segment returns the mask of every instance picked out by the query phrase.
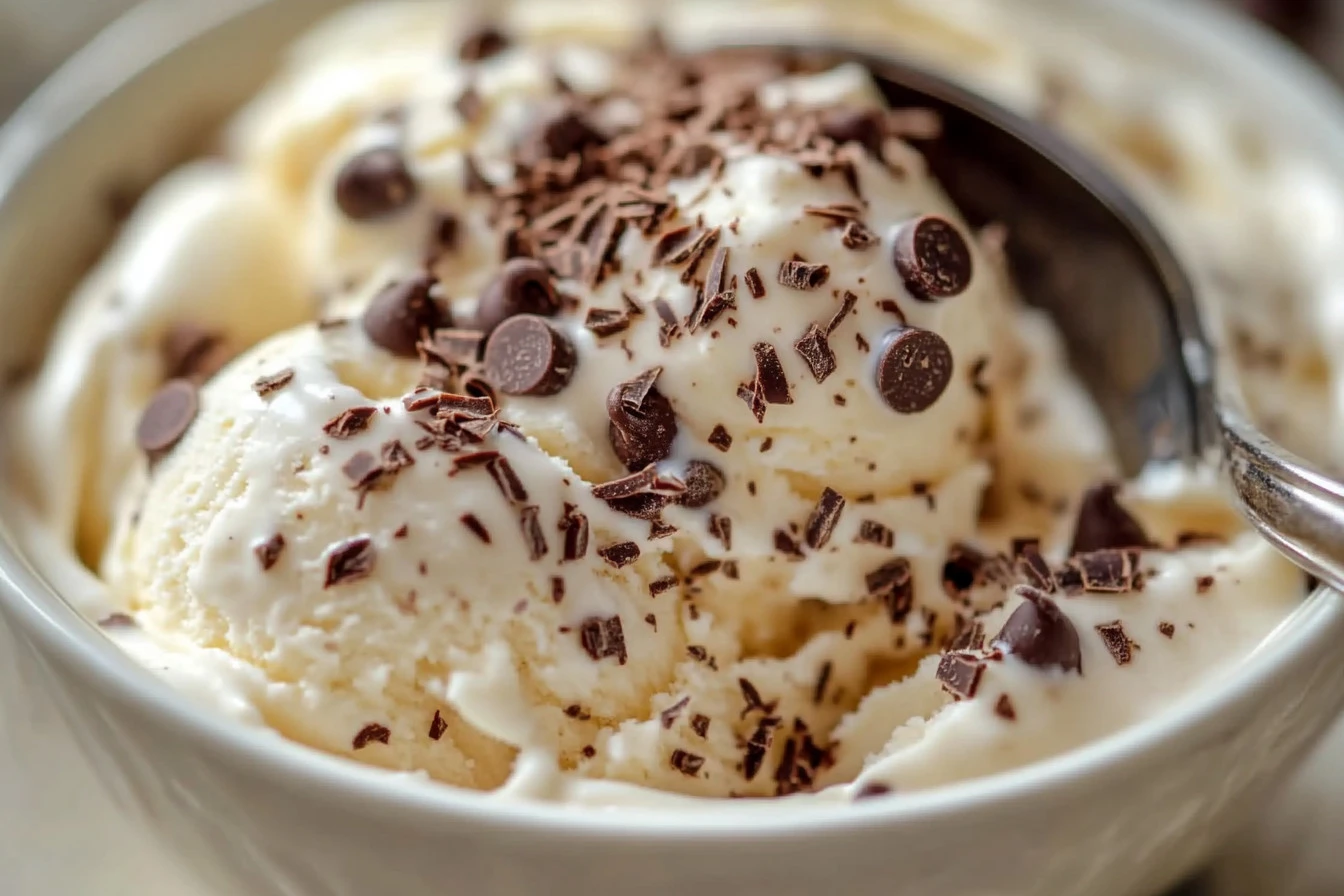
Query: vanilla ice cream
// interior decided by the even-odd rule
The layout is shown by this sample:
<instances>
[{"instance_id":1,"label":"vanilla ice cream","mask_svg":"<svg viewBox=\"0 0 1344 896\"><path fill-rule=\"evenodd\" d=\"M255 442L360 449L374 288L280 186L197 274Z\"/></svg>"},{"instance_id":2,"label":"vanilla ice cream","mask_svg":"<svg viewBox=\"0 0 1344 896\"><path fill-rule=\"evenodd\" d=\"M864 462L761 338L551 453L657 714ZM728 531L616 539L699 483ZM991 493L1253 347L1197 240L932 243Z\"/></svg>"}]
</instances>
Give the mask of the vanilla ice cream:
<instances>
[{"instance_id":1,"label":"vanilla ice cream","mask_svg":"<svg viewBox=\"0 0 1344 896\"><path fill-rule=\"evenodd\" d=\"M455 7L386 4L354 9L317 30L227 132L225 160L191 165L156 187L66 312L45 365L15 404L17 452L35 510L101 577L117 609L108 631L157 664L230 676L257 719L293 740L369 763L497 793L610 805L656 795L865 797L939 785L1044 759L1154 714L1247 654L1302 596L1303 576L1236 521L1210 471L1158 470L1121 488L1099 416L1070 372L1050 321L1020 306L994 235L973 232L928 172L916 144L939 128L927 110L887 109L866 72L758 52L685 53L640 36L632 16L553 28L522 6L497 27L462 21ZM1027 77L1011 56L986 81L1010 93ZM74 444L66 466L42 463L57 430ZM949 57L965 44L929 44Z\"/></svg>"}]
</instances>

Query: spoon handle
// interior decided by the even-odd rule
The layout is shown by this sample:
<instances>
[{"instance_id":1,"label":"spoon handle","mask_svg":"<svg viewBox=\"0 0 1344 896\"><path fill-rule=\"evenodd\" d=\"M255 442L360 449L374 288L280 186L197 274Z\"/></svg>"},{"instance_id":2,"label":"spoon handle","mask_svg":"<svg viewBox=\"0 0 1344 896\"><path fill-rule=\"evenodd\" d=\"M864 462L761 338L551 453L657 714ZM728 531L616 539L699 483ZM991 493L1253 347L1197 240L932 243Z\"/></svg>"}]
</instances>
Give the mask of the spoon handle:
<instances>
[{"instance_id":1,"label":"spoon handle","mask_svg":"<svg viewBox=\"0 0 1344 896\"><path fill-rule=\"evenodd\" d=\"M1242 511L1263 536L1296 563L1337 589L1344 590L1344 485L1333 480L1302 459L1274 443L1253 426L1234 401L1225 397L1219 408L1225 467Z\"/></svg>"}]
</instances>

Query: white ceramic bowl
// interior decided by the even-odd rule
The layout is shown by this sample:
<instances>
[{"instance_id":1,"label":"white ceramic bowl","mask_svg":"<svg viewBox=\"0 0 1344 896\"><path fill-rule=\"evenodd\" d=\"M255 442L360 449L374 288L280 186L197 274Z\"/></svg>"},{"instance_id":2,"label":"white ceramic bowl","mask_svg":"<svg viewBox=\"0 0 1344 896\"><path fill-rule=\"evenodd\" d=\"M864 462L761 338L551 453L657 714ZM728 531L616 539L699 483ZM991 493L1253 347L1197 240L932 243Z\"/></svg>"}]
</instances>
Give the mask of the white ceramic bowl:
<instances>
[{"instance_id":1,"label":"white ceramic bowl","mask_svg":"<svg viewBox=\"0 0 1344 896\"><path fill-rule=\"evenodd\" d=\"M1062 757L1014 772L928 792L796 815L717 806L698 814L587 810L501 803L476 794L399 779L231 724L190 705L104 639L57 595L17 544L12 505L0 506L0 615L13 634L18 683L1 691L53 705L132 825L144 823L218 893L272 896L462 893L747 893L1018 894L1112 896L1155 893L1192 869L1298 760L1344 704L1344 668L1336 647L1344 637L1344 598L1322 590L1309 599L1261 649L1223 681L1152 721ZM148 179L185 150L179 139L198 133L256 87L283 44L334 0L265 4L251 0L159 0L133 12L75 58L0 132L0 365L31 358L62 297L108 234L102 190L129 172ZM1344 121L1331 88L1279 46L1209 9L1161 0L1075 3L1074 13L1088 5L1112 27L1148 30L1152 46L1166 45L1264 109L1266 125L1298 135L1311 151L1344 167Z\"/></svg>"}]
</instances>

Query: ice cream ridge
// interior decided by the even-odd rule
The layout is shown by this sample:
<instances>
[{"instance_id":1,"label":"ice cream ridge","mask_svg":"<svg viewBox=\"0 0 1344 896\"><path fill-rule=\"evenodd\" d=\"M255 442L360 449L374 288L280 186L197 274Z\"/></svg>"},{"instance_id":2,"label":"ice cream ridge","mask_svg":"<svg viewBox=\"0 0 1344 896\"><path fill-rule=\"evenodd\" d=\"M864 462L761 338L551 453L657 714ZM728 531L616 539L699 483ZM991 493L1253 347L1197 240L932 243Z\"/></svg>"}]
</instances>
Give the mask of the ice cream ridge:
<instances>
[{"instance_id":1,"label":"ice cream ridge","mask_svg":"<svg viewBox=\"0 0 1344 896\"><path fill-rule=\"evenodd\" d=\"M1000 232L971 230L930 175L918 147L939 131L929 110L887 108L864 69L765 51L676 52L653 38L628 48L520 43L495 26L465 30L451 52L414 31L314 40L233 125L228 162L197 163L152 194L94 279L137 275L128 260L171 218L176 255L225 266L224 288L135 323L135 348L109 349L108 329L65 324L51 356L140 351L93 388L119 393L85 437L102 443L60 515L136 627L174 651L225 654L256 673L251 697L268 726L309 746L459 786L559 800L624 801L657 791L698 797L891 797L1053 756L1153 714L1246 654L1302 594L1300 574L1236 524L1210 474L1171 470L1125 486L1117 481L1099 416L1070 373L1049 320L1019 305L1006 272ZM34 389L58 395L62 376L44 372ZM222 246L220 219L240 224Z\"/></svg>"}]
</instances>

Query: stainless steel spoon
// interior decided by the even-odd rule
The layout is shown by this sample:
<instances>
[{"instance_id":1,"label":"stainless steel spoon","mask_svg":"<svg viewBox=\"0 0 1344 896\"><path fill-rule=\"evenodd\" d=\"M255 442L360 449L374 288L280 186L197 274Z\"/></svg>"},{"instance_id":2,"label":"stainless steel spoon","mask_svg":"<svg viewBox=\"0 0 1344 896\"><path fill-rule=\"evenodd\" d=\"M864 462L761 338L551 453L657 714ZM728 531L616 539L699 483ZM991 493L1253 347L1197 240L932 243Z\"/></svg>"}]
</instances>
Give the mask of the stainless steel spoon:
<instances>
[{"instance_id":1,"label":"stainless steel spoon","mask_svg":"<svg viewBox=\"0 0 1344 896\"><path fill-rule=\"evenodd\" d=\"M1049 311L1066 337L1073 364L1103 412L1124 470L1131 474L1153 461L1217 462L1224 468L1243 514L1267 538L1302 568L1336 587L1344 587L1344 486L1268 439L1249 421L1232 386L1217 381L1213 352L1201 318L1191 278L1155 225L1113 178L1047 125L1029 120L924 69L884 54L800 47L800 52L832 61L849 60L865 64L892 106L933 108L944 119L940 138L916 144L926 153L932 171L973 226L1001 222L1007 232L1006 252L1017 284L1026 301Z\"/></svg>"}]
</instances>

